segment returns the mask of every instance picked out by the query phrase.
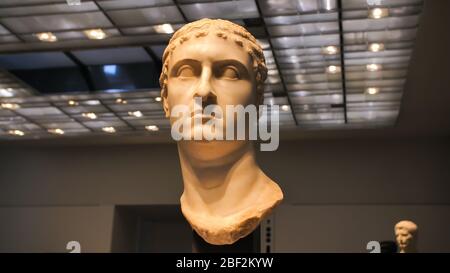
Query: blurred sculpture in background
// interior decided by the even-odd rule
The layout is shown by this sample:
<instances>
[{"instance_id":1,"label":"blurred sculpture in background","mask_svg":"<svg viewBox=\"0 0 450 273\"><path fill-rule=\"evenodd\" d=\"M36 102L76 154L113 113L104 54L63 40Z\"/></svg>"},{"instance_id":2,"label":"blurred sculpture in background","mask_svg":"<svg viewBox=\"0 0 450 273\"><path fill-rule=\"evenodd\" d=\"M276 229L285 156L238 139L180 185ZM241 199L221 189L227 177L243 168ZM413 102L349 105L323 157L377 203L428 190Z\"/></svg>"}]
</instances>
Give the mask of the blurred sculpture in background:
<instances>
[{"instance_id":1,"label":"blurred sculpture in background","mask_svg":"<svg viewBox=\"0 0 450 273\"><path fill-rule=\"evenodd\" d=\"M406 220L402 220L396 224L394 229L399 253L416 253L417 251L418 230L418 226L414 222Z\"/></svg>"}]
</instances>

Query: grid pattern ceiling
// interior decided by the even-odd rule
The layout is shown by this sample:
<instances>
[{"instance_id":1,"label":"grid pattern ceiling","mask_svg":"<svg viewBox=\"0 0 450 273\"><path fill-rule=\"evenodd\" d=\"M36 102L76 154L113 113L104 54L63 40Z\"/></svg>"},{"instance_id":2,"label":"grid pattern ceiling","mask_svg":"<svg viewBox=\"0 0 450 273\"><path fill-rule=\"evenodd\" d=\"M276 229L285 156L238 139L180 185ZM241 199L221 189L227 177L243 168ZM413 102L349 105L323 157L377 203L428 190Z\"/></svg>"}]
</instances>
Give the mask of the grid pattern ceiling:
<instances>
[{"instance_id":1,"label":"grid pattern ceiling","mask_svg":"<svg viewBox=\"0 0 450 273\"><path fill-rule=\"evenodd\" d=\"M70 136L77 136L89 134L103 134L107 133L130 134L151 132L169 129L169 124L163 113L162 104L158 101L159 91L143 91L129 92L121 94L117 93L108 93L65 95L36 96L20 97L9 99L7 103L3 102L4 109L0 109L0 137L10 139L19 136L34 138L41 138L64 134Z\"/></svg>"},{"instance_id":2,"label":"grid pattern ceiling","mask_svg":"<svg viewBox=\"0 0 450 273\"><path fill-rule=\"evenodd\" d=\"M0 5L0 56L3 68L10 69L16 66L37 66L37 62L27 62L34 51L49 48L46 66L54 67L63 63L67 65L88 65L101 56L111 56L99 63L116 58L118 63L126 61L123 56L113 52L121 49L101 48L114 46L119 41L134 59L138 60L147 59L158 62L172 32L188 22L206 17L228 19L244 26L252 32L262 44L269 72L265 87L265 104L283 104L280 119L281 128L317 129L324 128L352 128L386 126L395 125L400 107L403 89L422 7L422 0L239 0L232 1L154 0L115 0L81 1L81 5L69 5L77 0L1 0ZM112 94L98 92L87 94L78 94L43 96L31 96L32 91L20 86L17 80L3 81L9 75L6 71L0 75L1 84L0 137L9 138L17 136L17 130L23 132L26 137L43 137L52 135L48 130L61 129L68 135L101 133L103 128L113 127L117 133L146 132L145 126L156 126L160 130L170 129L159 102L154 100L158 95L158 91L138 90ZM90 29L103 29L107 39L91 42L84 32ZM52 43L40 41L36 34L50 31L58 40ZM88 119L86 113L95 113L97 119ZM14 48L24 49L27 53L12 52ZM71 51L70 61L61 52ZM94 49L82 51L83 43ZM8 98L7 91L14 93L14 98ZM140 111L142 116L133 116L134 111ZM68 101L74 101L77 105L68 105ZM78 43L74 49L70 41ZM126 104L121 102L118 98L125 100ZM132 40L139 37L145 40Z\"/></svg>"}]
</instances>

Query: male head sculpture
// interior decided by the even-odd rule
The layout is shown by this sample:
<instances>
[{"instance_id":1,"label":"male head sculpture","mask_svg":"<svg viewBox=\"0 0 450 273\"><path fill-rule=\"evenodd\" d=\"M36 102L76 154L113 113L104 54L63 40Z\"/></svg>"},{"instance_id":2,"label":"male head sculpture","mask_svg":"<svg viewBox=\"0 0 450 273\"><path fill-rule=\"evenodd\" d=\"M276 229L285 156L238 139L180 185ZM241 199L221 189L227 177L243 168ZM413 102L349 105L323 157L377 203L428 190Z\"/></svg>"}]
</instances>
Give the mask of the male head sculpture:
<instances>
[{"instance_id":1,"label":"male head sculpture","mask_svg":"<svg viewBox=\"0 0 450 273\"><path fill-rule=\"evenodd\" d=\"M184 191L180 199L183 214L196 232L208 243L218 245L231 244L252 232L260 222L284 197L278 185L263 173L255 161L253 144L247 140L183 140L178 142L178 149L184 184ZM163 55L163 66L160 78L161 94L164 110L172 125L180 118L171 113L177 105L194 106L194 98L201 98L202 106L213 105L224 109L228 105L261 105L263 98L263 83L267 76L267 70L262 49L255 38L244 28L229 21L217 19L203 19L185 25L173 35ZM192 111L187 119L199 119L200 123L192 127L192 135L199 129L207 129L210 120L217 119L229 120L236 119L236 115L218 117Z\"/></svg>"},{"instance_id":2,"label":"male head sculpture","mask_svg":"<svg viewBox=\"0 0 450 273\"><path fill-rule=\"evenodd\" d=\"M395 232L396 240L398 247L400 253L413 253L417 252L417 246L418 228L416 224L411 221L404 220L397 223L394 228Z\"/></svg>"}]
</instances>

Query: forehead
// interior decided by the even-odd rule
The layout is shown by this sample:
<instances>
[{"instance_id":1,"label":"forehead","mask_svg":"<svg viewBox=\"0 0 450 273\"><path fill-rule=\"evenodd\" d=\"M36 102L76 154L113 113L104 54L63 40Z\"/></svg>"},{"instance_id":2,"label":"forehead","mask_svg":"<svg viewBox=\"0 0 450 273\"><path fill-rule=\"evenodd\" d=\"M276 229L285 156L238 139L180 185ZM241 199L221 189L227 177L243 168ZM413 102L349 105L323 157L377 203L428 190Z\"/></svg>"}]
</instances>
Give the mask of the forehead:
<instances>
[{"instance_id":1,"label":"forehead","mask_svg":"<svg viewBox=\"0 0 450 273\"><path fill-rule=\"evenodd\" d=\"M412 231L415 231L416 229L416 228L415 224L411 223L412 222L408 222L404 221L406 222L399 222L396 226L396 228L404 229Z\"/></svg>"},{"instance_id":2,"label":"forehead","mask_svg":"<svg viewBox=\"0 0 450 273\"><path fill-rule=\"evenodd\" d=\"M179 61L185 59L193 59L201 61L211 61L211 62L230 59L238 61L251 68L252 66L251 58L249 54L245 49L245 45L243 47L236 44L235 39L231 34L225 39L217 36L215 32L211 31L208 35L200 37L195 37L193 34L188 40L181 44L177 44L169 60L169 67Z\"/></svg>"}]
</instances>

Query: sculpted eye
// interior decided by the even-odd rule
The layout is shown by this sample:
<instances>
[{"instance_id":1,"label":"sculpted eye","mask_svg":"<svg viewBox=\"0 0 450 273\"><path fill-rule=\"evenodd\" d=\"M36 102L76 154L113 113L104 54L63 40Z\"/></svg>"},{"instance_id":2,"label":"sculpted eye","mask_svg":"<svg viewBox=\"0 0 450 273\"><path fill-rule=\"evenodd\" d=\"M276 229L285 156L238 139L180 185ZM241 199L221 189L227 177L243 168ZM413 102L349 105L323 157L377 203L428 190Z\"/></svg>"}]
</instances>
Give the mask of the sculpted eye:
<instances>
[{"instance_id":1,"label":"sculpted eye","mask_svg":"<svg viewBox=\"0 0 450 273\"><path fill-rule=\"evenodd\" d=\"M194 71L192 67L188 65L183 65L178 69L177 74L178 77L194 77L195 75Z\"/></svg>"},{"instance_id":2,"label":"sculpted eye","mask_svg":"<svg viewBox=\"0 0 450 273\"><path fill-rule=\"evenodd\" d=\"M220 77L222 78L235 80L240 79L239 73L237 69L231 66L227 66L222 69Z\"/></svg>"}]
</instances>

